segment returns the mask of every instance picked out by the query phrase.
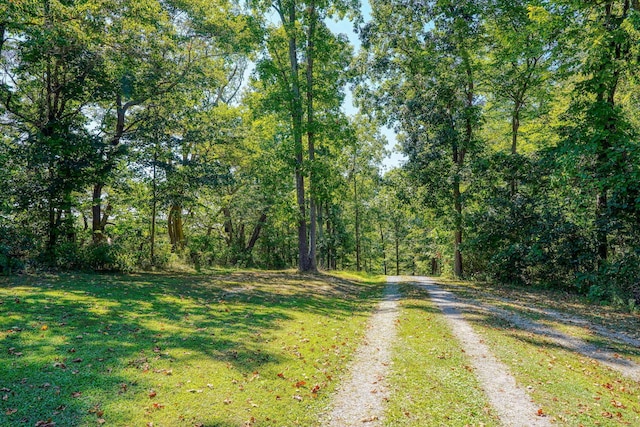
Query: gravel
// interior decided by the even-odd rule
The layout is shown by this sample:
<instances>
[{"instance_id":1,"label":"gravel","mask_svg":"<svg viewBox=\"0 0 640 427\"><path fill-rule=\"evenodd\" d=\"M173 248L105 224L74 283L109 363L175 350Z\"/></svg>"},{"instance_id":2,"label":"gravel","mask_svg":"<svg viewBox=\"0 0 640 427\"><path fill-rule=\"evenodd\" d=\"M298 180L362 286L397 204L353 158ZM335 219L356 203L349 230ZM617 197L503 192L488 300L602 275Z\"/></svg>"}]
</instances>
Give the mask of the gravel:
<instances>
[{"instance_id":1,"label":"gravel","mask_svg":"<svg viewBox=\"0 0 640 427\"><path fill-rule=\"evenodd\" d=\"M363 343L356 352L350 368L351 377L340 386L334 397L332 409L320 425L333 427L372 426L378 426L382 423L384 411L384 403L388 397L388 389L385 379L391 363L391 349L396 333L396 320L398 316L398 303L399 295L396 283L389 283L385 289L385 296L368 322L366 335Z\"/></svg>"},{"instance_id":2,"label":"gravel","mask_svg":"<svg viewBox=\"0 0 640 427\"><path fill-rule=\"evenodd\" d=\"M411 278L417 285L427 290L431 298L444 314L451 328L454 335L460 342L465 352L470 359L476 375L479 380L484 391L504 426L525 427L550 426L549 420L543 416L538 415L538 409L524 389L518 385L506 366L496 359L482 339L463 318L462 311L465 306L451 293L443 290L428 278Z\"/></svg>"}]
</instances>

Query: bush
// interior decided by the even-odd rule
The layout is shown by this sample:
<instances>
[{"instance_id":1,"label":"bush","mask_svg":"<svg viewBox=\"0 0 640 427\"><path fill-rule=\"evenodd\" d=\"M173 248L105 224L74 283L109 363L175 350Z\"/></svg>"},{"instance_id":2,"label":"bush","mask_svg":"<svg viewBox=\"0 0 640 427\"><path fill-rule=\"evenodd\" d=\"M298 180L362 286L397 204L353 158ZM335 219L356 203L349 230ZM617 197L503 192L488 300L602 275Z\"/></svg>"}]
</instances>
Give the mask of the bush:
<instances>
[{"instance_id":1,"label":"bush","mask_svg":"<svg viewBox=\"0 0 640 427\"><path fill-rule=\"evenodd\" d=\"M633 308L640 303L640 253L636 250L618 252L605 264L601 267L598 273L595 286L600 290L600 298L621 305Z\"/></svg>"},{"instance_id":2,"label":"bush","mask_svg":"<svg viewBox=\"0 0 640 427\"><path fill-rule=\"evenodd\" d=\"M16 227L11 225L0 225L0 274L8 275L22 270L25 266L29 259L30 254L35 250L35 240L24 230L20 230Z\"/></svg>"}]
</instances>

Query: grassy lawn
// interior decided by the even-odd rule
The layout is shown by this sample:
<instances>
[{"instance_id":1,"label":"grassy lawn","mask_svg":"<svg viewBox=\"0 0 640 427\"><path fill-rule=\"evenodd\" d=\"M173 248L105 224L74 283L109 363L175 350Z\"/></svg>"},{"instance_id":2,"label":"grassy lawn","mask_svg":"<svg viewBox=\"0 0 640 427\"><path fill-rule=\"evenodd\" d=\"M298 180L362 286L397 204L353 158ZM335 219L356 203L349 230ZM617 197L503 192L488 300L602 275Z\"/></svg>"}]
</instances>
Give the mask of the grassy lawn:
<instances>
[{"instance_id":1,"label":"grassy lawn","mask_svg":"<svg viewBox=\"0 0 640 427\"><path fill-rule=\"evenodd\" d=\"M507 322L485 312L478 312L465 315L477 331L482 334L496 356L507 365L519 384L527 389L531 396L556 425L569 426L603 426L640 425L640 388L637 382L625 378L621 374L582 355L561 347L545 337L516 328ZM597 335L586 326L568 325L531 311L526 307L545 307L579 316L600 325L634 335L634 326L639 324L637 314L621 312L610 306L602 307L591 305L577 297L557 292L537 289L500 288L487 284L445 281L442 286L462 297L472 298L504 308L558 330L606 349L612 349L623 358L639 362L638 349ZM507 298L518 303L509 304L497 298Z\"/></svg>"},{"instance_id":2,"label":"grassy lawn","mask_svg":"<svg viewBox=\"0 0 640 427\"><path fill-rule=\"evenodd\" d=\"M380 280L356 281L352 277L302 276L291 273L242 273L223 274L64 275L0 279L0 425L77 426L113 425L118 426L313 426L326 406L363 332L364 323L382 291Z\"/></svg>"},{"instance_id":3,"label":"grassy lawn","mask_svg":"<svg viewBox=\"0 0 640 427\"><path fill-rule=\"evenodd\" d=\"M559 347L544 337L510 327L506 322L492 317L474 316L472 319L477 330L484 335L487 343L498 358L508 366L520 385L527 388L531 396L556 425L571 426L601 426L640 425L640 389L637 382L625 378L615 371L595 362L591 359Z\"/></svg>"},{"instance_id":4,"label":"grassy lawn","mask_svg":"<svg viewBox=\"0 0 640 427\"><path fill-rule=\"evenodd\" d=\"M393 372L390 379L392 393L388 405L386 416L386 425L393 426L495 426L499 424L487 400L482 391L466 356L452 334L440 310L429 301L427 292L408 285L402 285L401 290L403 297L398 325L398 335L394 350Z\"/></svg>"},{"instance_id":5,"label":"grassy lawn","mask_svg":"<svg viewBox=\"0 0 640 427\"><path fill-rule=\"evenodd\" d=\"M580 317L601 326L625 333L636 338L640 338L640 312L632 313L622 307L593 303L583 297L563 291L531 287L526 288L504 285L498 285L487 282L473 282L449 280L438 278L438 283L444 288L453 292L462 297L471 298L490 303L504 308L518 311L519 313L535 320L544 319L544 315L527 310L527 307L550 309Z\"/></svg>"}]
</instances>

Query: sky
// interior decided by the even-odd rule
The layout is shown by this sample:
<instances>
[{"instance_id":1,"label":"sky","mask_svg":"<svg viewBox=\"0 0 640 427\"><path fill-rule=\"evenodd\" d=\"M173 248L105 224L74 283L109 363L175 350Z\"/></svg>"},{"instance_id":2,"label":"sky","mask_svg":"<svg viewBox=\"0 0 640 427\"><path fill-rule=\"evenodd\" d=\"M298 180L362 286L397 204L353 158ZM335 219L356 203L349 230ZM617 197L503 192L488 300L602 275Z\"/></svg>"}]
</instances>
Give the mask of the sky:
<instances>
[{"instance_id":1,"label":"sky","mask_svg":"<svg viewBox=\"0 0 640 427\"><path fill-rule=\"evenodd\" d=\"M391 129L387 127L382 127L381 132L387 139L387 150L392 154L383 161L383 165L386 170L399 166L405 160L405 156L395 150L394 148L397 142L395 132ZM333 32L337 34L341 33L346 35L357 52L360 48L361 44L357 35L353 30L353 24L346 20L337 21L331 20L327 20L327 25ZM356 115L357 109L353 104L353 99L351 91L348 87L343 107L343 111L349 115ZM371 19L371 7L368 0L362 0L362 12L365 23Z\"/></svg>"}]
</instances>

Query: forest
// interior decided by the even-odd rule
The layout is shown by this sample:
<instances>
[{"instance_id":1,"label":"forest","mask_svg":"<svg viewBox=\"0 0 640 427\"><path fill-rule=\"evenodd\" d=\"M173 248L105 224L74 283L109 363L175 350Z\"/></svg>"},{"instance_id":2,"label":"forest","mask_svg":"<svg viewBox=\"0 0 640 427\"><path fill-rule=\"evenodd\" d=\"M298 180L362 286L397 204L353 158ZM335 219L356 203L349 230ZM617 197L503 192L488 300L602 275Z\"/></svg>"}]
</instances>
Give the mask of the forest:
<instances>
[{"instance_id":1,"label":"forest","mask_svg":"<svg viewBox=\"0 0 640 427\"><path fill-rule=\"evenodd\" d=\"M372 0L363 4L358 0L7 0L0 5L0 273L54 270L128 271L162 269L181 262L195 268L246 267L308 271L340 269L386 274L425 274L486 279L504 283L552 287L633 305L640 302L640 2L636 0ZM405 161L395 168L383 166L391 143L382 130L392 128ZM354 29L357 43L330 25L339 21ZM346 112L351 97L358 112Z\"/></svg>"}]
</instances>

